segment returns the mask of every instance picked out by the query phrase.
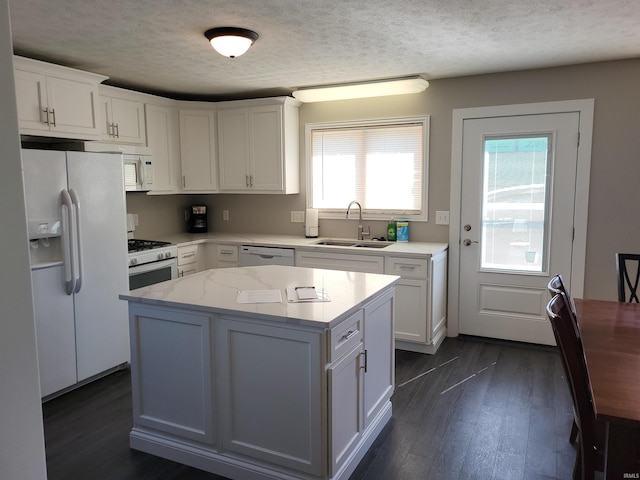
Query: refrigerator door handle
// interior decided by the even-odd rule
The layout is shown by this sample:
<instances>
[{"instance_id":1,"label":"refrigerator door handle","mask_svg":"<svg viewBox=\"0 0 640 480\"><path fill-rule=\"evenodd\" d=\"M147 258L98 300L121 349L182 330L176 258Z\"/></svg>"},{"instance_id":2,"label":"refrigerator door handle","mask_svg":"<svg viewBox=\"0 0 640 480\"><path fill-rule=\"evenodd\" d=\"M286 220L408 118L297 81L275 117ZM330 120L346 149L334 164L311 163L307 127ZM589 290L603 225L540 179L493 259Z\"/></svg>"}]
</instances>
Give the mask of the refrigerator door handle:
<instances>
[{"instance_id":1,"label":"refrigerator door handle","mask_svg":"<svg viewBox=\"0 0 640 480\"><path fill-rule=\"evenodd\" d=\"M74 294L80 292L83 280L83 262L81 234L80 207L79 197L74 189L70 189L69 192L75 212L75 231L77 251L76 253L77 271L75 282Z\"/></svg>"},{"instance_id":2,"label":"refrigerator door handle","mask_svg":"<svg viewBox=\"0 0 640 480\"><path fill-rule=\"evenodd\" d=\"M73 227L72 213L73 207L70 195L66 190L61 190L61 196L62 240L64 271L64 287L67 295L72 295L75 289L74 260L73 249L72 244L73 240L71 234Z\"/></svg>"}]
</instances>

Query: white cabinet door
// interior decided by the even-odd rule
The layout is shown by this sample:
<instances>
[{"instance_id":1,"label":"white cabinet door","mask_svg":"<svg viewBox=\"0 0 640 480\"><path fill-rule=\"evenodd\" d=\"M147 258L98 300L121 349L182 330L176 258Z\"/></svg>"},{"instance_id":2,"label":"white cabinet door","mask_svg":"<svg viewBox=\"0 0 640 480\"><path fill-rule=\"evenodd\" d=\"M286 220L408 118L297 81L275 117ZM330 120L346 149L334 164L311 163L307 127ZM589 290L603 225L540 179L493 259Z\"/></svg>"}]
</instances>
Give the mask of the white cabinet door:
<instances>
[{"instance_id":1,"label":"white cabinet door","mask_svg":"<svg viewBox=\"0 0 640 480\"><path fill-rule=\"evenodd\" d=\"M247 321L246 317L236 318L230 316L219 318L216 340L216 357L218 388L223 445L225 450L296 470L311 475L320 476L323 471L322 443L326 429L323 425L321 384L324 371L322 362L322 334L308 331L255 324Z\"/></svg>"},{"instance_id":2,"label":"white cabinet door","mask_svg":"<svg viewBox=\"0 0 640 480\"><path fill-rule=\"evenodd\" d=\"M20 129L40 130L49 131L48 114L48 108L46 82L46 76L41 74L27 71L15 70L16 98L17 96L18 117ZM47 107L47 112L43 111Z\"/></svg>"},{"instance_id":3,"label":"white cabinet door","mask_svg":"<svg viewBox=\"0 0 640 480\"><path fill-rule=\"evenodd\" d=\"M51 130L68 133L87 134L95 134L97 130L96 108L98 93L96 85L72 80L50 77L47 80L47 94L49 107L53 112L53 118Z\"/></svg>"},{"instance_id":4,"label":"white cabinet door","mask_svg":"<svg viewBox=\"0 0 640 480\"><path fill-rule=\"evenodd\" d=\"M147 146L152 147L153 157L154 180L151 192L175 192L179 190L180 165L179 132L179 125L178 110L173 107L145 104Z\"/></svg>"},{"instance_id":5,"label":"white cabinet door","mask_svg":"<svg viewBox=\"0 0 640 480\"><path fill-rule=\"evenodd\" d=\"M134 426L166 433L185 439L214 445L216 440L216 400L213 394L212 354L211 347L211 318L205 315L189 313L182 311L132 305L130 309L130 328L132 343L131 373Z\"/></svg>"},{"instance_id":6,"label":"white cabinet door","mask_svg":"<svg viewBox=\"0 0 640 480\"><path fill-rule=\"evenodd\" d=\"M282 115L282 105L254 107L249 110L249 120L250 130L249 147L251 163L250 167L251 187L252 191L270 191L281 192L284 188L283 179L284 175L283 150L282 146L283 138Z\"/></svg>"},{"instance_id":7,"label":"white cabinet door","mask_svg":"<svg viewBox=\"0 0 640 480\"><path fill-rule=\"evenodd\" d=\"M361 342L328 369L329 403L330 447L329 445L331 462L329 475L333 476L337 473L353 451L359 444L364 427L363 408L363 377L364 373L363 362L363 344Z\"/></svg>"},{"instance_id":8,"label":"white cabinet door","mask_svg":"<svg viewBox=\"0 0 640 480\"><path fill-rule=\"evenodd\" d=\"M179 110L180 126L180 139L182 182L182 190L188 192L197 192L208 193L218 191L218 171L216 145L215 112L208 110Z\"/></svg>"},{"instance_id":9,"label":"white cabinet door","mask_svg":"<svg viewBox=\"0 0 640 480\"><path fill-rule=\"evenodd\" d=\"M122 143L142 145L146 142L144 115L144 104L141 102L121 98L105 96L100 96L100 104L101 108L99 125L100 123L101 139L109 141L116 141Z\"/></svg>"},{"instance_id":10,"label":"white cabinet door","mask_svg":"<svg viewBox=\"0 0 640 480\"><path fill-rule=\"evenodd\" d=\"M364 307L364 337L365 359L366 364L364 379L364 428L367 428L376 417L387 405L393 393L395 373L394 366L394 331L395 299L393 290Z\"/></svg>"},{"instance_id":11,"label":"white cabinet door","mask_svg":"<svg viewBox=\"0 0 640 480\"><path fill-rule=\"evenodd\" d=\"M248 140L249 136L248 127L248 109L230 109L218 111L218 127L220 186L221 190L244 190L249 188L251 179L249 177L249 149Z\"/></svg>"}]
</instances>

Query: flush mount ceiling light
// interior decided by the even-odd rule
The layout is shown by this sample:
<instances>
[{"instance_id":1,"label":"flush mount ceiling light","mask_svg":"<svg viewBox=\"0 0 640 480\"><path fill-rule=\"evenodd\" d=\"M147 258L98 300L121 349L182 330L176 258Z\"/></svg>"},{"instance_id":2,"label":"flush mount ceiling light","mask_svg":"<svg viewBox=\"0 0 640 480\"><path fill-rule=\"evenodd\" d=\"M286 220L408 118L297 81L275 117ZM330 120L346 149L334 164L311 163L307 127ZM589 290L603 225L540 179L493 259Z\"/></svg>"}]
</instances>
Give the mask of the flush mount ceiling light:
<instances>
[{"instance_id":1,"label":"flush mount ceiling light","mask_svg":"<svg viewBox=\"0 0 640 480\"><path fill-rule=\"evenodd\" d=\"M256 32L247 29L235 27L216 27L208 30L204 33L205 37L209 40L213 48L222 55L230 58L234 58L240 56L245 53L258 38L259 36Z\"/></svg>"},{"instance_id":2,"label":"flush mount ceiling light","mask_svg":"<svg viewBox=\"0 0 640 480\"><path fill-rule=\"evenodd\" d=\"M406 94L419 93L425 90L429 86L429 82L419 77L413 77L409 78L395 79L370 82L307 88L294 91L292 95L298 100L305 103L374 97Z\"/></svg>"}]
</instances>

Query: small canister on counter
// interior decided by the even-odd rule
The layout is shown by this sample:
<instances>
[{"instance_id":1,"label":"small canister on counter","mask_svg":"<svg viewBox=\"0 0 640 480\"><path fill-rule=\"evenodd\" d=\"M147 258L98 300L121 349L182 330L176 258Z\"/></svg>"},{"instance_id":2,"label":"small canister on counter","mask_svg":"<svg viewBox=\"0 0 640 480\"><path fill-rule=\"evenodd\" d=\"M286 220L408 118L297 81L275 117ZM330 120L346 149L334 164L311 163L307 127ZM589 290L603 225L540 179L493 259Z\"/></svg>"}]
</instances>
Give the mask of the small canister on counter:
<instances>
[{"instance_id":1,"label":"small canister on counter","mask_svg":"<svg viewBox=\"0 0 640 480\"><path fill-rule=\"evenodd\" d=\"M396 222L396 240L399 242L408 242L409 238L409 222L404 220L400 220Z\"/></svg>"}]
</instances>

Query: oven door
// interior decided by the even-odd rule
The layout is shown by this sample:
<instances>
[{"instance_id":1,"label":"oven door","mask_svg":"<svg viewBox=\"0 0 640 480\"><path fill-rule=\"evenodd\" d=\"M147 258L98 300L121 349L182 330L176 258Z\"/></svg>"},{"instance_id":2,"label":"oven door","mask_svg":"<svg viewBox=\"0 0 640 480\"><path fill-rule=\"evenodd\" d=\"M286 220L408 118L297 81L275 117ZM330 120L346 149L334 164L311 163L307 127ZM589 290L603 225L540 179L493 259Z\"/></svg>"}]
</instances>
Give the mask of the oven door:
<instances>
[{"instance_id":1,"label":"oven door","mask_svg":"<svg viewBox=\"0 0 640 480\"><path fill-rule=\"evenodd\" d=\"M146 286L177 278L177 258L170 259L134 266L129 267L129 289L132 290Z\"/></svg>"}]
</instances>

